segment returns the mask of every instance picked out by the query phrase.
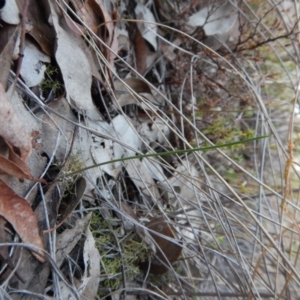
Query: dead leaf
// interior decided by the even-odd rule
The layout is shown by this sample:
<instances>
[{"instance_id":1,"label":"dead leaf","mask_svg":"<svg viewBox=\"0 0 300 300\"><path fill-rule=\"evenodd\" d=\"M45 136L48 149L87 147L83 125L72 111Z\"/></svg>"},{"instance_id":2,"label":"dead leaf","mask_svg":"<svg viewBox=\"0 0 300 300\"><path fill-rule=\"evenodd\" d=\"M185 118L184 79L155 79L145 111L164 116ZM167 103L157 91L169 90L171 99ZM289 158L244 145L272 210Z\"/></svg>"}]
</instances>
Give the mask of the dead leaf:
<instances>
[{"instance_id":1,"label":"dead leaf","mask_svg":"<svg viewBox=\"0 0 300 300\"><path fill-rule=\"evenodd\" d=\"M83 254L85 269L83 276L80 281L80 285L77 290L87 299L97 299L98 288L100 280L100 269L101 259L100 254L95 244L94 238L88 226L85 232L86 238L84 245Z\"/></svg>"},{"instance_id":2,"label":"dead leaf","mask_svg":"<svg viewBox=\"0 0 300 300\"><path fill-rule=\"evenodd\" d=\"M230 39L237 39L240 35L240 30L237 28L241 25L239 21L238 14L234 5L229 2L220 3L219 5L211 4L203 8L199 11L190 16L186 24L192 27L202 27L205 33L208 38L204 41L206 45L210 47L215 50L217 50L225 43Z\"/></svg>"},{"instance_id":3,"label":"dead leaf","mask_svg":"<svg viewBox=\"0 0 300 300\"><path fill-rule=\"evenodd\" d=\"M26 39L25 41L24 56L21 67L20 73L23 79L28 87L32 87L37 85L41 83L44 79L44 74L46 70L46 65L43 63L50 63L50 57L45 54L34 44L30 40Z\"/></svg>"},{"instance_id":4,"label":"dead leaf","mask_svg":"<svg viewBox=\"0 0 300 300\"><path fill-rule=\"evenodd\" d=\"M177 54L173 52L176 48L176 46L180 46L182 42L182 40L178 37L177 37L170 43L168 43L163 40L161 42L161 48L162 52L166 58L167 59L170 61L174 61L177 57Z\"/></svg>"},{"instance_id":5,"label":"dead leaf","mask_svg":"<svg viewBox=\"0 0 300 300\"><path fill-rule=\"evenodd\" d=\"M20 121L7 97L7 95L2 84L0 84L0 117L2 126L0 126L0 134L4 139L20 149L21 155L22 160L26 161L30 154L32 149L31 140L30 134L24 130L24 126Z\"/></svg>"},{"instance_id":6,"label":"dead leaf","mask_svg":"<svg viewBox=\"0 0 300 300\"><path fill-rule=\"evenodd\" d=\"M10 1L6 1L4 6L1 11L0 18L7 23L10 24L16 25L20 23L20 13L19 9L15 0L8 0Z\"/></svg>"},{"instance_id":7,"label":"dead leaf","mask_svg":"<svg viewBox=\"0 0 300 300\"><path fill-rule=\"evenodd\" d=\"M113 119L111 123L113 128L114 128L115 135L120 141L134 149L138 151L140 151L141 144L141 140L135 129L134 125L131 119L125 115L120 114L114 118ZM115 148L120 146L121 147L122 147L124 153L126 153L125 156L131 156L135 155L136 152L134 150L128 149L125 151L124 147L116 143Z\"/></svg>"},{"instance_id":8,"label":"dead leaf","mask_svg":"<svg viewBox=\"0 0 300 300\"><path fill-rule=\"evenodd\" d=\"M66 23L71 30L76 34L81 36L82 35L87 33L87 29L85 27L78 23L72 20L68 15L64 14L65 19Z\"/></svg>"},{"instance_id":9,"label":"dead leaf","mask_svg":"<svg viewBox=\"0 0 300 300\"><path fill-rule=\"evenodd\" d=\"M4 243L6 242L5 235L5 228L4 228L7 222L6 222L5 218L1 217L0 218L0 243ZM0 257L1 259L5 259L9 257L8 251L8 247L0 247Z\"/></svg>"},{"instance_id":10,"label":"dead leaf","mask_svg":"<svg viewBox=\"0 0 300 300\"><path fill-rule=\"evenodd\" d=\"M114 85L116 90L119 91L129 92L128 91L127 85L129 87L137 93L145 93L152 94L151 90L148 84L144 81L138 78L124 78L126 79L122 79L122 81L115 81Z\"/></svg>"},{"instance_id":11,"label":"dead leaf","mask_svg":"<svg viewBox=\"0 0 300 300\"><path fill-rule=\"evenodd\" d=\"M53 27L49 25L47 21L50 9L47 4L47 1L33 0L29 1L28 11L27 15L30 20L30 24L32 25L32 29L28 33L39 45L44 52L45 53L50 56L54 56L55 36L55 31Z\"/></svg>"},{"instance_id":12,"label":"dead leaf","mask_svg":"<svg viewBox=\"0 0 300 300\"><path fill-rule=\"evenodd\" d=\"M156 243L156 247L157 249L156 253L154 257L151 261L150 272L153 274L162 274L166 272L170 269L170 264L175 263L182 251L182 247L176 243L169 240L168 238L175 239L175 228L166 220L162 217L157 217L159 218L155 218L147 224L147 228L148 228L161 235L166 236L166 238L159 236L154 233L150 231L149 232L152 237ZM147 272L149 263L145 262L146 263L142 263L142 269Z\"/></svg>"},{"instance_id":13,"label":"dead leaf","mask_svg":"<svg viewBox=\"0 0 300 300\"><path fill-rule=\"evenodd\" d=\"M13 51L14 51L19 34L20 30L20 26L16 26L8 25L4 23L1 28L0 53L1 51L0 60L1 69L0 78L0 84L2 84L4 88L6 88L8 80L9 72L11 67L13 55Z\"/></svg>"},{"instance_id":14,"label":"dead leaf","mask_svg":"<svg viewBox=\"0 0 300 300\"><path fill-rule=\"evenodd\" d=\"M200 173L197 169L195 165L189 162L188 160L184 159L180 165L178 165L172 177L169 177L168 184L164 183L162 184L166 186L166 190L169 190L168 195L169 200L169 204L173 206L177 206L179 200L181 205L185 205L189 203L197 203L195 196L196 190L199 194L201 192L201 188L198 178L200 177ZM174 191L170 191L170 186L174 187L179 187L180 192L176 197L173 192Z\"/></svg>"},{"instance_id":15,"label":"dead leaf","mask_svg":"<svg viewBox=\"0 0 300 300\"><path fill-rule=\"evenodd\" d=\"M94 123L90 122L88 127L92 128L96 125L99 132L103 131L105 134L109 134L113 137L118 139L125 144L139 151L141 145L141 141L134 128L134 126L130 118L122 115L119 115L112 120L111 125L103 122ZM92 153L95 163L99 164L107 162L127 156L132 156L136 153L130 149L126 149L121 145L110 140L94 137L91 149ZM102 165L100 168L102 170L115 178L117 178L123 164L120 160L116 162Z\"/></svg>"},{"instance_id":16,"label":"dead leaf","mask_svg":"<svg viewBox=\"0 0 300 300\"><path fill-rule=\"evenodd\" d=\"M113 22L111 17L104 2L104 1L99 0L95 0L95 2L99 7L99 13L101 13L102 21L103 19L103 24L106 28L108 35L108 39L105 39L104 38L109 46L112 42L113 35L115 27L115 23Z\"/></svg>"},{"instance_id":17,"label":"dead leaf","mask_svg":"<svg viewBox=\"0 0 300 300\"><path fill-rule=\"evenodd\" d=\"M4 217L14 228L24 243L30 244L40 248L44 248L43 243L39 234L37 219L28 202L24 199L20 197L12 190L0 179L0 215ZM36 252L32 252L35 257L41 262L45 262L45 256L43 251L39 250Z\"/></svg>"},{"instance_id":18,"label":"dead leaf","mask_svg":"<svg viewBox=\"0 0 300 300\"><path fill-rule=\"evenodd\" d=\"M116 106L120 105L122 107L126 105L135 104L140 106L143 110L147 110L150 115L152 114L152 110L157 110L159 105L161 104L161 101L157 101L157 97L153 97L152 91L148 84L144 81L138 78L126 78L121 80L116 80L114 83L114 87L115 87L113 100L115 103ZM134 95L133 92L137 93L139 95L137 96ZM117 103L115 102L116 97Z\"/></svg>"},{"instance_id":19,"label":"dead leaf","mask_svg":"<svg viewBox=\"0 0 300 300\"><path fill-rule=\"evenodd\" d=\"M139 220L133 209L130 206L123 202L120 202L120 207L123 211L122 215L121 213L118 214L122 220L125 230L132 230L134 226L136 231L136 232L140 238L144 241L153 252L154 253L156 253L156 247L154 242L149 233L144 227L134 224L131 219L135 220L138 224Z\"/></svg>"},{"instance_id":20,"label":"dead leaf","mask_svg":"<svg viewBox=\"0 0 300 300\"><path fill-rule=\"evenodd\" d=\"M75 33L81 35L86 33L88 28L97 36L93 38L96 43L101 49L111 66L115 65L114 64L114 59L118 50L118 42L116 34L116 28L115 24L107 11L105 6L102 1L92 0L88 0L83 2L78 0L72 0L73 5L78 16L82 21L82 23L78 23L70 20L69 16L65 15L66 22L71 30ZM104 47L97 37L106 43L109 48Z\"/></svg>"},{"instance_id":21,"label":"dead leaf","mask_svg":"<svg viewBox=\"0 0 300 300\"><path fill-rule=\"evenodd\" d=\"M156 37L157 28L156 21L150 9L146 6L140 3L138 3L135 8L136 19L142 21L140 22L136 23L144 39L149 42L149 43L153 48L156 52L157 50L157 39L156 41L157 35Z\"/></svg>"},{"instance_id":22,"label":"dead leaf","mask_svg":"<svg viewBox=\"0 0 300 300\"><path fill-rule=\"evenodd\" d=\"M17 178L22 181L26 178L27 179L35 181L34 180L34 179L30 174L28 170L23 170L13 162L8 159L2 155L0 155L0 174L5 174L13 176Z\"/></svg>"},{"instance_id":23,"label":"dead leaf","mask_svg":"<svg viewBox=\"0 0 300 300\"><path fill-rule=\"evenodd\" d=\"M24 55L21 68L20 73L25 82L28 87L32 87L37 85L41 83L44 79L44 74L46 70L46 65L43 63L50 63L50 57L43 52L34 44L27 39L25 41Z\"/></svg>"},{"instance_id":24,"label":"dead leaf","mask_svg":"<svg viewBox=\"0 0 300 300\"><path fill-rule=\"evenodd\" d=\"M89 132L85 130L80 131L76 135L74 139L74 144L71 155L78 155L78 156L85 166L90 166L94 164L94 161L92 155L92 149L90 132ZM98 168L93 168L83 172L84 177L88 179L87 182L87 187L85 192L85 196L86 194L85 200L89 199L90 203L95 201L94 195L92 191L94 190L95 186L94 186L97 179L101 173Z\"/></svg>"},{"instance_id":25,"label":"dead leaf","mask_svg":"<svg viewBox=\"0 0 300 300\"><path fill-rule=\"evenodd\" d=\"M94 160L94 163L99 164L100 164L116 159L120 159L124 154L124 150L120 149L119 145L117 145L110 140L103 139L99 138L99 139L93 141L91 149L91 154ZM113 162L115 163L105 164L102 165L98 168L108 174L114 178L117 178L121 170L121 167L122 163L120 162Z\"/></svg>"},{"instance_id":26,"label":"dead leaf","mask_svg":"<svg viewBox=\"0 0 300 300\"><path fill-rule=\"evenodd\" d=\"M59 224L55 226L55 227L45 231L43 232L49 232L55 230L62 225L71 214L78 204L82 198L86 189L86 181L84 177L81 177L76 181L75 186L76 195L71 196L71 199L68 199L67 204L67 206L63 205L63 210L60 217L59 222Z\"/></svg>"},{"instance_id":27,"label":"dead leaf","mask_svg":"<svg viewBox=\"0 0 300 300\"><path fill-rule=\"evenodd\" d=\"M20 157L20 156L16 154L11 144L7 142L6 143L9 149L9 157L7 158L4 156L0 154L0 173L10 175L15 177L22 181L26 179L33 181L41 182L45 183L45 179L39 179L35 178L32 176L28 167L25 163Z\"/></svg>"},{"instance_id":28,"label":"dead leaf","mask_svg":"<svg viewBox=\"0 0 300 300\"><path fill-rule=\"evenodd\" d=\"M116 33L118 41L118 48L117 52L121 51L123 49L128 52L129 50L129 36L128 31L124 28L123 27L119 28L117 27L116 31L117 31ZM123 26L119 24L118 26Z\"/></svg>"},{"instance_id":29,"label":"dead leaf","mask_svg":"<svg viewBox=\"0 0 300 300\"><path fill-rule=\"evenodd\" d=\"M41 125L41 130L40 134L41 136L40 141L43 147L43 151L50 157L55 150L55 159L59 162L64 162L71 147L73 138L76 133L75 126L71 123L59 117L53 113L49 113L48 115L41 112L37 114L43 121ZM58 101L55 101L49 104L49 107L58 112L63 112L64 116L69 120L76 122L76 119L73 113L72 109L65 98L63 98ZM56 149L57 137L60 133L60 129L64 134L64 138L59 139L59 144Z\"/></svg>"},{"instance_id":30,"label":"dead leaf","mask_svg":"<svg viewBox=\"0 0 300 300\"><path fill-rule=\"evenodd\" d=\"M145 41L140 31L136 25L136 29L133 42L134 44L135 57L136 65L136 71L142 75L144 75L146 71L147 59L148 53L148 49Z\"/></svg>"},{"instance_id":31,"label":"dead leaf","mask_svg":"<svg viewBox=\"0 0 300 300\"><path fill-rule=\"evenodd\" d=\"M11 126L11 130L10 134L16 139L23 134L27 134L26 138L28 138L31 149L32 147L31 138L32 140L31 134L33 130L38 130L41 134L42 138L44 137L44 132L40 128L41 122L28 111L25 107L22 99L19 93L16 90L12 95L9 103L12 108L18 123L14 123L15 127L10 124L7 126L0 126L0 131L7 128ZM28 169L28 172L35 178L39 178L45 169L47 162L46 157L41 155L44 151L33 151L33 155L28 156L28 159L22 157L24 151L18 147L10 141L9 141L13 148L16 153L27 166L30 166L30 173ZM7 175L4 175L0 177L5 183L13 189L16 193L22 197L26 195L28 191L32 186L32 182L27 180L23 183L19 185L19 179L15 177ZM36 187L28 196L27 200L31 204L35 197L37 191ZM8 149L6 145L0 148L6 149L6 152L0 152L6 158L8 158ZM7 93L8 95L12 89L10 88ZM22 124L19 129L18 124ZM0 100L0 108L2 102ZM42 142L42 139L39 141Z\"/></svg>"},{"instance_id":32,"label":"dead leaf","mask_svg":"<svg viewBox=\"0 0 300 300\"><path fill-rule=\"evenodd\" d=\"M109 12L108 11L104 1L96 0L95 1L99 7L102 14L103 23L103 27L104 25L106 29L102 34L101 37L106 43L110 49L109 50L105 48L103 50L104 54L111 66L112 67L114 67L114 60L116 56L115 53L119 52L118 51L118 47L117 29L116 24L111 17ZM112 11L111 15L115 15Z\"/></svg>"},{"instance_id":33,"label":"dead leaf","mask_svg":"<svg viewBox=\"0 0 300 300\"><path fill-rule=\"evenodd\" d=\"M80 110L84 110L88 116L94 119L102 119L96 108L92 100L91 93L91 86L92 82L91 67L90 63L83 49L87 47L83 40L69 29L63 17L57 15L54 5L56 4L49 0L53 22L57 36L57 49L55 55L55 57L62 73L63 78L67 95L68 102L76 108Z\"/></svg>"},{"instance_id":34,"label":"dead leaf","mask_svg":"<svg viewBox=\"0 0 300 300\"><path fill-rule=\"evenodd\" d=\"M87 226L91 218L92 214L92 212L81 219L78 219L75 224L75 226L71 229L67 229L60 234L57 239L56 246L57 251L56 252L56 262L58 267L60 267L64 259L72 250L80 239L82 234Z\"/></svg>"},{"instance_id":35,"label":"dead leaf","mask_svg":"<svg viewBox=\"0 0 300 300\"><path fill-rule=\"evenodd\" d=\"M107 55L107 59L111 66L112 67L114 67L114 59L116 58L116 54L118 54L119 44L117 32L117 27L115 27L113 34L112 40L110 44L109 45L109 50Z\"/></svg>"},{"instance_id":36,"label":"dead leaf","mask_svg":"<svg viewBox=\"0 0 300 300\"><path fill-rule=\"evenodd\" d=\"M26 249L17 249L20 251L16 251L12 257L14 265L18 265L18 271L22 278L26 279L26 283L22 283L18 280L14 279L10 281L10 284L16 287L21 290L29 291L32 293L40 294L44 293L47 283L47 279L52 269L51 265L48 261L42 264L32 256L30 252ZM40 201L34 212L38 220L38 224L40 229L47 228L46 222L45 209L46 204L48 214L49 224L52 228L55 224L57 216L57 205L60 196L57 192L58 188L57 184L52 184L49 188L44 196L44 201ZM43 234L42 238L45 249L50 249L50 243L52 243L52 239L49 239L49 234ZM24 298L20 294L20 298L14 298L14 300L20 299ZM32 300L34 299L28 296L27 300ZM20 254L22 254L21 260L19 262Z\"/></svg>"},{"instance_id":37,"label":"dead leaf","mask_svg":"<svg viewBox=\"0 0 300 300\"><path fill-rule=\"evenodd\" d=\"M151 172L147 166L142 161L138 160L131 160L133 161L128 161L125 167L128 174L130 178L136 186L146 198L147 199L157 200L159 197L159 193L156 185L153 179L153 176Z\"/></svg>"},{"instance_id":38,"label":"dead leaf","mask_svg":"<svg viewBox=\"0 0 300 300\"><path fill-rule=\"evenodd\" d=\"M228 3L224 2L224 3L220 5L216 5L212 4L207 6L203 8L199 11L189 17L187 24L192 27L203 26L203 31L204 29L206 35L210 36L218 34L220 35L224 35L228 33L236 21L238 16L235 7L230 2Z\"/></svg>"},{"instance_id":39,"label":"dead leaf","mask_svg":"<svg viewBox=\"0 0 300 300\"><path fill-rule=\"evenodd\" d=\"M83 22L84 26L88 27L91 30L98 36L99 26L102 22L101 13L102 15L102 13L99 7L95 1L91 0L83 1L84 2L77 0L72 0L72 2L76 10L76 13L78 16Z\"/></svg>"}]
</instances>

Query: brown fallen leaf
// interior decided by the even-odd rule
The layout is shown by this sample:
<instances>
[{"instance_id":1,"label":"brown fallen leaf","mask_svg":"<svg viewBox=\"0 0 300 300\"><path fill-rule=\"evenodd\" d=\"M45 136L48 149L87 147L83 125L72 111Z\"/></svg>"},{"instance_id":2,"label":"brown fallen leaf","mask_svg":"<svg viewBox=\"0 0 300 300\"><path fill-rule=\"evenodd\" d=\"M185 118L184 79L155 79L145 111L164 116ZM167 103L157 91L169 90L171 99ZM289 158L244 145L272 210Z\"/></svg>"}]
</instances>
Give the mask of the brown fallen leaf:
<instances>
[{"instance_id":1,"label":"brown fallen leaf","mask_svg":"<svg viewBox=\"0 0 300 300\"><path fill-rule=\"evenodd\" d=\"M98 36L99 26L102 22L102 16L101 18L102 13L99 7L95 1L91 0L84 1L84 2L76 0L72 0L72 3L75 8L77 16L83 21L83 24L93 31Z\"/></svg>"},{"instance_id":2,"label":"brown fallen leaf","mask_svg":"<svg viewBox=\"0 0 300 300\"><path fill-rule=\"evenodd\" d=\"M13 107L8 99L7 95L4 88L2 84L0 84L0 118L1 122L0 131L0 135L7 141L16 147L20 148L20 157L24 162L29 157L32 150L31 139L30 134L24 130L24 125L19 119L15 112Z\"/></svg>"},{"instance_id":3,"label":"brown fallen leaf","mask_svg":"<svg viewBox=\"0 0 300 300\"><path fill-rule=\"evenodd\" d=\"M169 238L174 239L175 237L174 233L175 231L174 227L170 223L162 217L158 217L160 218L155 218L147 224L147 228L151 229L151 230L160 234L166 236L166 238L159 236L152 232L149 232L152 237L156 243L157 250L155 256L151 259L150 272L153 274L162 274L168 271L172 263L176 262L182 251L182 247L176 243L167 239ZM149 262L145 262L141 264L142 270L147 271L148 269Z\"/></svg>"},{"instance_id":4,"label":"brown fallen leaf","mask_svg":"<svg viewBox=\"0 0 300 300\"><path fill-rule=\"evenodd\" d=\"M134 38L133 43L134 43L134 47L136 64L136 70L142 75L144 75L146 71L147 57L148 53L148 49L145 41L140 31L137 26L136 26Z\"/></svg>"},{"instance_id":5,"label":"brown fallen leaf","mask_svg":"<svg viewBox=\"0 0 300 300\"><path fill-rule=\"evenodd\" d=\"M115 81L114 85L116 90L120 91L124 91L128 92L128 89L126 88L126 84L127 85L137 93L145 93L152 94L152 92L148 84L144 81L138 78L124 78L126 79L122 79L122 81Z\"/></svg>"},{"instance_id":6,"label":"brown fallen leaf","mask_svg":"<svg viewBox=\"0 0 300 300\"><path fill-rule=\"evenodd\" d=\"M8 80L10 70L13 57L13 54L17 41L20 30L20 26L10 25L4 23L1 25L0 44L0 60L1 64L0 83L6 88Z\"/></svg>"},{"instance_id":7,"label":"brown fallen leaf","mask_svg":"<svg viewBox=\"0 0 300 300\"><path fill-rule=\"evenodd\" d=\"M55 38L55 31L53 27L49 25L47 21L49 13L49 8L46 1L34 0L29 0L28 13L27 12L28 18L32 27L28 34L35 39L35 40L39 45L44 52L45 53L50 56L54 56Z\"/></svg>"},{"instance_id":8,"label":"brown fallen leaf","mask_svg":"<svg viewBox=\"0 0 300 300\"><path fill-rule=\"evenodd\" d=\"M149 233L144 227L140 226L138 226L132 222L131 218L137 222L138 223L139 223L139 219L135 212L134 211L130 206L123 202L120 202L120 209L123 210L123 214L119 214L122 219L123 225L125 229L126 230L130 230L134 227L137 234L149 247L155 254L156 250L155 244ZM130 218L127 217L129 216Z\"/></svg>"},{"instance_id":9,"label":"brown fallen leaf","mask_svg":"<svg viewBox=\"0 0 300 300\"><path fill-rule=\"evenodd\" d=\"M0 215L6 219L13 227L16 231L24 243L30 244L43 249L44 248L43 243L39 234L37 218L28 202L24 199L19 196L9 187L0 179ZM45 262L45 256L43 251L40 250L32 252L35 257L41 262Z\"/></svg>"},{"instance_id":10,"label":"brown fallen leaf","mask_svg":"<svg viewBox=\"0 0 300 300\"><path fill-rule=\"evenodd\" d=\"M18 286L18 289L23 290L30 291L31 293L42 294L47 286L47 280L52 269L50 264L47 260L45 263L41 264L27 249L23 249L22 253L22 257L19 262L19 255L20 251L15 252L12 258L14 265L18 265L18 269L19 275L27 281L24 284L15 278L11 279L9 283L14 286ZM57 183L53 183L46 192L44 196L44 200L39 202L34 212L38 220L38 224L45 224L45 205L46 205L48 214L49 222L49 227L54 226L57 216L57 205L59 201L59 196L57 192ZM41 236L45 249L49 249L50 243L48 234L41 234ZM21 295L18 299L22 299ZM29 199L25 199L29 202L30 204ZM33 300L30 296L27 300L30 298Z\"/></svg>"},{"instance_id":11,"label":"brown fallen leaf","mask_svg":"<svg viewBox=\"0 0 300 300\"><path fill-rule=\"evenodd\" d=\"M31 174L29 168L21 158L20 156L16 154L11 144L7 142L6 142L9 149L9 156L8 158L0 154L0 174L5 174L13 176L17 178L21 181L25 179L45 183L47 182L43 179L34 178Z\"/></svg>"},{"instance_id":12,"label":"brown fallen leaf","mask_svg":"<svg viewBox=\"0 0 300 300\"><path fill-rule=\"evenodd\" d=\"M117 26L116 28L117 11L107 11L106 5L105 5L104 1L97 0L93 0L90 2L94 2L96 3L94 4L99 6L99 10L102 14L101 15L103 22L100 28L103 28L103 25L105 25L105 30L100 31L100 38L106 42L110 49L103 48L103 52L108 61L113 68L114 65L115 53L119 52L118 51Z\"/></svg>"},{"instance_id":13,"label":"brown fallen leaf","mask_svg":"<svg viewBox=\"0 0 300 300\"><path fill-rule=\"evenodd\" d=\"M71 0L74 6L77 14L83 22L82 24L78 24L78 27L83 30L81 34L86 32L85 26L92 30L96 36L98 36L101 40L105 42L110 49L104 48L102 44L96 37L95 41L102 50L105 56L111 65L112 67L114 64L115 54L113 54L118 52L118 43L115 23L112 19L104 4L99 0L88 0L83 2L79 0ZM72 21L68 20L67 23L70 28L77 34L80 33L78 29ZM69 17L65 15L66 21Z\"/></svg>"},{"instance_id":14,"label":"brown fallen leaf","mask_svg":"<svg viewBox=\"0 0 300 300\"><path fill-rule=\"evenodd\" d=\"M8 159L2 155L0 155L0 174L5 174L13 176L17 178L22 182L25 178L26 179L34 181L39 181L39 179L36 179L30 175L30 173L26 171L28 170L23 170L13 162Z\"/></svg>"}]
</instances>

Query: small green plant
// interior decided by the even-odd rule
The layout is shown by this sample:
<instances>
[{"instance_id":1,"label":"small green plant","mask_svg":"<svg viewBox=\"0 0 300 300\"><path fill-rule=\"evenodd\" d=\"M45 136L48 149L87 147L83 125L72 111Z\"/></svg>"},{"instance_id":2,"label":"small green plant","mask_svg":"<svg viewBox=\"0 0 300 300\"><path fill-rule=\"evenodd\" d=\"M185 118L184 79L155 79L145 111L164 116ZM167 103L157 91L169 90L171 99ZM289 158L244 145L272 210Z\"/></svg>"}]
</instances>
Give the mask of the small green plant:
<instances>
[{"instance_id":1,"label":"small green plant","mask_svg":"<svg viewBox=\"0 0 300 300\"><path fill-rule=\"evenodd\" d=\"M234 141L237 141L254 138L255 133L252 129L240 130L232 120L226 119L219 115L214 121L214 123L202 130L202 133L206 135L213 142L217 145L225 144L230 143ZM227 147L232 151L236 151L244 149L245 145L242 143L238 143ZM202 146L207 146L210 144L206 143Z\"/></svg>"},{"instance_id":2,"label":"small green plant","mask_svg":"<svg viewBox=\"0 0 300 300\"><path fill-rule=\"evenodd\" d=\"M48 64L45 73L45 79L42 81L41 86L41 90L44 91L49 90L53 90L53 92L55 92L62 88L62 84L56 79L55 78L59 73L58 69L54 66L50 64Z\"/></svg>"},{"instance_id":3,"label":"small green plant","mask_svg":"<svg viewBox=\"0 0 300 300\"><path fill-rule=\"evenodd\" d=\"M140 274L139 263L144 262L151 253L149 248L135 233L131 232L124 235L123 236L121 227L114 227L112 224L112 220L103 220L100 214L94 213L90 225L91 231L95 239L96 244L101 256L101 279L100 288L105 288L114 290L120 288L123 281L123 274L125 274L127 280L131 280ZM118 244L116 241L118 238Z\"/></svg>"}]
</instances>

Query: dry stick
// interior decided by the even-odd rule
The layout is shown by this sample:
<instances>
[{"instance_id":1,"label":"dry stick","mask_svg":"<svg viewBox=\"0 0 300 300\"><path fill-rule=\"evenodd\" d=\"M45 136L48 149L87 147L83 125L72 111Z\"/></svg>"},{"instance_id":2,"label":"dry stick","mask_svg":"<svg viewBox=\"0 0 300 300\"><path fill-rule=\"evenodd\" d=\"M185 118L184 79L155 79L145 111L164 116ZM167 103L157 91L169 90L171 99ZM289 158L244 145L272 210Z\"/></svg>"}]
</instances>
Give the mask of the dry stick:
<instances>
[{"instance_id":1,"label":"dry stick","mask_svg":"<svg viewBox=\"0 0 300 300\"><path fill-rule=\"evenodd\" d=\"M293 111L292 111L289 123L288 132L288 154L289 156L286 161L286 164L284 172L284 180L285 184L284 191L284 197L280 206L282 210L280 224L280 232L282 232L283 221L283 217L284 211L289 217L289 214L286 206L286 200L291 197L292 190L291 187L291 181L290 174L291 170L290 170L293 163L294 157L293 152L294 146L293 142L293 138L294 120L296 104L296 99L298 98L299 92L299 88L296 92L295 98L293 100ZM289 282L292 278L292 273L290 273L281 292L279 296L279 300L283 295L283 294L287 287ZM297 223L293 218L291 215L290 218L297 228ZM278 267L279 261L277 261L276 276L278 273ZM280 242L282 242L281 237L282 237L280 234ZM277 284L277 280L275 282L275 288ZM299 80L298 82L298 87L299 85ZM277 279L277 275L276 278Z\"/></svg>"},{"instance_id":2,"label":"dry stick","mask_svg":"<svg viewBox=\"0 0 300 300\"><path fill-rule=\"evenodd\" d=\"M292 278L292 273L288 274L288 276L283 288L282 289L281 293L279 295L278 299L282 299L284 291L287 289L289 282ZM296 221L291 215L290 217L298 231L298 236L300 236L300 229L297 222ZM293 261L297 262L300 254L300 248L298 247L297 253L295 257L295 260Z\"/></svg>"}]
</instances>

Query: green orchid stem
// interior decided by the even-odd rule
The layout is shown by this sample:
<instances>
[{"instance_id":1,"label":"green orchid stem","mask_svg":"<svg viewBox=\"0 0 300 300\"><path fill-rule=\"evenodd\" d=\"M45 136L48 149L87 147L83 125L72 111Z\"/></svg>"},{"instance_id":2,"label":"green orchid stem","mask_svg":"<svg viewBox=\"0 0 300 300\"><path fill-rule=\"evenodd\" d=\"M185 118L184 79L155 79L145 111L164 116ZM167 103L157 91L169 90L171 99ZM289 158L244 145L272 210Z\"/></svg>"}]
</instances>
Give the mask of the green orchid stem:
<instances>
[{"instance_id":1,"label":"green orchid stem","mask_svg":"<svg viewBox=\"0 0 300 300\"><path fill-rule=\"evenodd\" d=\"M80 170L69 173L68 176L72 176L90 169L104 165L117 162L131 160L135 159L139 159L151 157L161 156L177 154L183 154L192 152L209 150L224 147L229 147L235 145L242 144L262 139L269 137L269 135L265 135L267 136L263 136L247 139L240 141L229 143L217 145L198 148L187 149L162 152L146 154L127 157L122 158L109 161L97 164L84 168Z\"/></svg>"}]
</instances>

